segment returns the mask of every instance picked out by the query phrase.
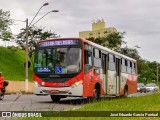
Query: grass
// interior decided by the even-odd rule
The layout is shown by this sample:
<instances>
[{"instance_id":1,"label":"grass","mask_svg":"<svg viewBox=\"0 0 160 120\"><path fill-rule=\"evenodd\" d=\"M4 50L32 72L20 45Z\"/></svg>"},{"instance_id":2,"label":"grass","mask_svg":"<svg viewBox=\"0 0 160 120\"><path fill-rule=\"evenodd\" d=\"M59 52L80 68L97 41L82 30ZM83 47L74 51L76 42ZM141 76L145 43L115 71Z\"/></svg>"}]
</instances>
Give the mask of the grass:
<instances>
[{"instance_id":1,"label":"grass","mask_svg":"<svg viewBox=\"0 0 160 120\"><path fill-rule=\"evenodd\" d=\"M155 93L155 94L144 96L137 97L125 98L103 99L99 101L90 103L88 104L84 104L83 107L77 110L73 110L69 111L70 113L74 114L74 112L78 112L78 110L80 115L82 110L85 114L89 114L89 111L121 111L119 112L126 111L140 111L138 112L147 111L160 111L160 93ZM136 120L150 120L154 119L155 120L159 120L159 117L75 117L45 117L43 118L18 118L15 120L54 120L52 119L61 120L65 119L68 120L75 120L73 119L83 120L87 119L88 120L99 120L103 119L108 120L112 119L115 120L129 120L127 119ZM159 113L160 115L160 112Z\"/></svg>"},{"instance_id":2,"label":"grass","mask_svg":"<svg viewBox=\"0 0 160 120\"><path fill-rule=\"evenodd\" d=\"M106 100L102 100L99 102L97 102L90 104L85 105L83 108L79 109L81 111L152 111L152 110L156 111L160 110L160 94L158 93L156 94L154 94L145 96L129 98L121 99L123 98L116 99Z\"/></svg>"},{"instance_id":3,"label":"grass","mask_svg":"<svg viewBox=\"0 0 160 120\"><path fill-rule=\"evenodd\" d=\"M7 80L17 80L24 81L25 79L25 69L24 65L25 59L25 51L23 50L17 49L19 50L15 51L14 50L3 47L0 46L0 72L2 72L3 77ZM32 68L33 67L29 68L29 79L31 82L32 78Z\"/></svg>"}]
</instances>

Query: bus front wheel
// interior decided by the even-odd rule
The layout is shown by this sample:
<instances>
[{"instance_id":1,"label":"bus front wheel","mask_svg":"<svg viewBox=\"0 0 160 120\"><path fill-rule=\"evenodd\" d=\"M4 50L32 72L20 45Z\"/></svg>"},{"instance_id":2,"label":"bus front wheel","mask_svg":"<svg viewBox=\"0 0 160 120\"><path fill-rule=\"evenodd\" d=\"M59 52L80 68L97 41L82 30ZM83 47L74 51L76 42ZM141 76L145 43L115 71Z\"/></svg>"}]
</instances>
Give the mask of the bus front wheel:
<instances>
[{"instance_id":1,"label":"bus front wheel","mask_svg":"<svg viewBox=\"0 0 160 120\"><path fill-rule=\"evenodd\" d=\"M0 94L0 99L1 101L4 97L4 94L2 94L4 93Z\"/></svg>"},{"instance_id":2,"label":"bus front wheel","mask_svg":"<svg viewBox=\"0 0 160 120\"><path fill-rule=\"evenodd\" d=\"M59 102L61 97L60 96L52 95L51 94L51 98L53 102Z\"/></svg>"}]
</instances>

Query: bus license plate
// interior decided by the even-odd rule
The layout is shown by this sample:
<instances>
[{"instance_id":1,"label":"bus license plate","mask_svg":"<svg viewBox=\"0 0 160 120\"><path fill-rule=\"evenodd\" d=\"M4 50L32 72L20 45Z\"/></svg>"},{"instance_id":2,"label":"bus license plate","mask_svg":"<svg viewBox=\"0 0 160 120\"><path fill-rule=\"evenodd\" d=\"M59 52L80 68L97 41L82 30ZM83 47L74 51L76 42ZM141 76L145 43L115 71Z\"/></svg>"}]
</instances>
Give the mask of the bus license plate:
<instances>
[{"instance_id":1,"label":"bus license plate","mask_svg":"<svg viewBox=\"0 0 160 120\"><path fill-rule=\"evenodd\" d=\"M51 93L59 93L59 90L51 90Z\"/></svg>"}]
</instances>

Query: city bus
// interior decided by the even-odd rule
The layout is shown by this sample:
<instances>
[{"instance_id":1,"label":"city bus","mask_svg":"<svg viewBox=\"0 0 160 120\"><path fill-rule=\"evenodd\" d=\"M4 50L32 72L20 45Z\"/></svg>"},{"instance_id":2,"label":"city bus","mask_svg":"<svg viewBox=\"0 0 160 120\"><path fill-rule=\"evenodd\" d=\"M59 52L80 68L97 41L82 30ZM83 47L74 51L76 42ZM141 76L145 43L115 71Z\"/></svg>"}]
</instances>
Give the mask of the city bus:
<instances>
[{"instance_id":1,"label":"city bus","mask_svg":"<svg viewBox=\"0 0 160 120\"><path fill-rule=\"evenodd\" d=\"M129 94L137 92L137 67L136 60L97 44L82 38L59 38L51 39L41 40L37 42L35 50L34 63L34 73L33 77L34 81L34 94L39 95L50 95L53 102L58 102L61 98L70 97L81 97L94 99L98 100L100 97L115 96L126 96Z\"/></svg>"}]
</instances>

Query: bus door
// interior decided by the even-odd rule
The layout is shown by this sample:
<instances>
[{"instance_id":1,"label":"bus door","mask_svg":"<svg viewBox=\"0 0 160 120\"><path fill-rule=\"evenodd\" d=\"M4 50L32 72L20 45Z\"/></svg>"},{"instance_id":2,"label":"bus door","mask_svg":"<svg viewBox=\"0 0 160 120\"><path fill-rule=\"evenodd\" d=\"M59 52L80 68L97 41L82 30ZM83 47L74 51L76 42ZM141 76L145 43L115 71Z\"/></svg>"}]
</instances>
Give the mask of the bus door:
<instances>
[{"instance_id":1,"label":"bus door","mask_svg":"<svg viewBox=\"0 0 160 120\"><path fill-rule=\"evenodd\" d=\"M105 93L107 93L107 54L103 54L102 52L102 86Z\"/></svg>"},{"instance_id":2,"label":"bus door","mask_svg":"<svg viewBox=\"0 0 160 120\"><path fill-rule=\"evenodd\" d=\"M120 68L121 64L121 60L118 58L117 57L115 63L116 61L116 94L120 94L120 74L121 72L120 73L121 69L120 71L121 66Z\"/></svg>"}]
</instances>

